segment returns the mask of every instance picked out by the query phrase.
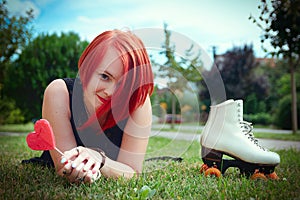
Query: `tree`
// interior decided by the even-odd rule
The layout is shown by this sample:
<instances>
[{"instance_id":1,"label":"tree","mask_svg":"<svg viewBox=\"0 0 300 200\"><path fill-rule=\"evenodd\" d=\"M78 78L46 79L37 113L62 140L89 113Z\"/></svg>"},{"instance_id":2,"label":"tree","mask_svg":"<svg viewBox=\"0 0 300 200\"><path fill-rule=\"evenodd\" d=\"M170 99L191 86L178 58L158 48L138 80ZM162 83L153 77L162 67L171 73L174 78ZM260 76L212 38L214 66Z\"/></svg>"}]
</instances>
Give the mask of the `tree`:
<instances>
[{"instance_id":1,"label":"tree","mask_svg":"<svg viewBox=\"0 0 300 200\"><path fill-rule=\"evenodd\" d=\"M291 77L289 72L286 67L289 61L285 60L281 60L281 61L277 63L276 68L273 69L268 71L273 77L272 83L274 90L272 95L276 97L276 101L274 106L275 108L273 113L274 119L274 125L281 128L286 129L292 129L291 108L291 101L292 103L291 94L291 86L290 82ZM300 124L299 111L299 95L297 98L297 102L298 124ZM297 93L300 91L300 81L296 82L296 89ZM297 71L295 75L296 80L300 80L300 73Z\"/></svg>"},{"instance_id":2,"label":"tree","mask_svg":"<svg viewBox=\"0 0 300 200\"><path fill-rule=\"evenodd\" d=\"M234 47L230 50L228 50L225 54L217 56L215 62L219 69L226 89L227 98L237 99L241 98L245 99L248 95L252 93L259 94L259 96L262 96L268 92L268 86L267 81L265 77L256 75L254 71L259 64L256 62L253 50L252 45L245 45L242 47Z\"/></svg>"},{"instance_id":3,"label":"tree","mask_svg":"<svg viewBox=\"0 0 300 200\"><path fill-rule=\"evenodd\" d=\"M20 123L24 121L24 117L20 109L16 105L14 100L7 97L3 90L7 72L10 66L12 61L17 57L25 45L30 41L32 29L31 22L33 18L33 10L28 10L26 16L15 16L8 12L6 5L6 1L4 0L0 2L0 36L1 40L0 49L0 108L0 124L9 123Z\"/></svg>"},{"instance_id":4,"label":"tree","mask_svg":"<svg viewBox=\"0 0 300 200\"><path fill-rule=\"evenodd\" d=\"M292 115L292 127L293 133L296 133L298 129L297 118L297 99L296 86L295 71L300 62L300 11L300 0L281 0L271 1L271 9L269 3L265 0L261 0L261 5L257 8L261 10L260 16L258 21L255 17L251 16L249 18L254 23L263 30L262 43L268 41L274 48L274 50L270 52L272 56L282 56L283 58L288 60L290 72L291 80L291 96L292 101L291 105Z\"/></svg>"},{"instance_id":5,"label":"tree","mask_svg":"<svg viewBox=\"0 0 300 200\"><path fill-rule=\"evenodd\" d=\"M179 93L186 89L188 82L195 82L201 80L201 76L197 70L201 65L201 63L199 59L199 55L194 56L193 51L193 45L188 49L186 51L185 57L176 56L176 46L171 43L171 31L167 29L167 25L165 22L164 26L165 40L162 46L163 50L159 53L166 56L166 62L162 64L152 61L154 64L159 66L160 76L168 79L168 84L167 82L168 87L172 93L171 107L172 115L176 115L176 107L177 103L175 93ZM171 127L173 127L176 118L172 119Z\"/></svg>"},{"instance_id":6,"label":"tree","mask_svg":"<svg viewBox=\"0 0 300 200\"><path fill-rule=\"evenodd\" d=\"M82 52L87 45L87 42L81 42L80 37L76 34L72 32L66 34L64 32L59 36L56 34L49 35L41 34L25 47L19 57L9 69L6 80L6 83L4 89L6 94L15 100L17 105L24 113L27 120L41 117L41 108L44 89L53 80L57 78L72 77L76 77L77 73L77 62ZM22 98L20 98L20 94L22 94Z\"/></svg>"},{"instance_id":7,"label":"tree","mask_svg":"<svg viewBox=\"0 0 300 200\"><path fill-rule=\"evenodd\" d=\"M176 59L175 54L175 46L170 44L172 43L170 41L171 33L167 28L167 24L164 24L165 42L162 46L164 50L159 54L164 54L167 60L163 65L159 64L159 71L164 73L159 74L163 77L167 77L169 79L167 84L172 94L171 95L171 110L172 116L176 116L176 100L175 91L179 88L185 87L187 83L186 79L180 77L180 71L179 71L181 67ZM172 117L171 126L171 128L174 128L175 119L176 118Z\"/></svg>"},{"instance_id":8,"label":"tree","mask_svg":"<svg viewBox=\"0 0 300 200\"><path fill-rule=\"evenodd\" d=\"M13 56L20 53L23 47L30 41L32 28L30 24L33 18L33 10L28 10L26 16L11 16L6 6L6 2L5 0L2 2L0 2L0 24L1 28L0 33L1 42L0 67L0 92L1 90L1 86L3 83L4 78L8 65L11 60Z\"/></svg>"},{"instance_id":9,"label":"tree","mask_svg":"<svg viewBox=\"0 0 300 200\"><path fill-rule=\"evenodd\" d=\"M240 47L234 47L223 54L215 56L215 63L222 77L224 84L226 92L227 99L244 99L245 106L245 113L249 114L259 111L258 106L253 106L249 104L254 100L256 104L269 94L269 82L267 76L263 74L262 70L256 61L253 50L252 45L245 45ZM210 104L209 100L209 92L205 86L205 82L201 81L198 86L200 89L200 98L207 106ZM204 75L209 76L213 76L213 72L212 70L206 71ZM256 108L255 110L252 108Z\"/></svg>"}]
</instances>

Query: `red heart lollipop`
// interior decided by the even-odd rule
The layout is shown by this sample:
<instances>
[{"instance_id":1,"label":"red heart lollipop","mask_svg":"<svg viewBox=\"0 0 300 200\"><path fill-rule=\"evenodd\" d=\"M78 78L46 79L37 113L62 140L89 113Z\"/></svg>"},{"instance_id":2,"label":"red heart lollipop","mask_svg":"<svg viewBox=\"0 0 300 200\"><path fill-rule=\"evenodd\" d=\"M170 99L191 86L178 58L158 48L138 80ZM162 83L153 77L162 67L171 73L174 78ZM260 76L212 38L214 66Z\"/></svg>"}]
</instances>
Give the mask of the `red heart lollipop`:
<instances>
[{"instance_id":1,"label":"red heart lollipop","mask_svg":"<svg viewBox=\"0 0 300 200\"><path fill-rule=\"evenodd\" d=\"M47 120L43 119L40 119L35 123L34 128L35 131L28 134L28 135L26 138L27 143L29 147L33 150L49 150L56 149L55 140L53 133L52 128L50 124Z\"/></svg>"}]
</instances>

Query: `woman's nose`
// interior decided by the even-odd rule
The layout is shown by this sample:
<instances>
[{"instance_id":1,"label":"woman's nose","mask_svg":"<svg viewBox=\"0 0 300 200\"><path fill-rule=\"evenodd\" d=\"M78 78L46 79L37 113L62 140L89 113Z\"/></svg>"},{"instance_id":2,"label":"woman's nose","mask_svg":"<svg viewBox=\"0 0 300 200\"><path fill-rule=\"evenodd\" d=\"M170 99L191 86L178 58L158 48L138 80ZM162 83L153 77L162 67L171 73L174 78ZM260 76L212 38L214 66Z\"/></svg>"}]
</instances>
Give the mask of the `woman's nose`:
<instances>
[{"instance_id":1,"label":"woman's nose","mask_svg":"<svg viewBox=\"0 0 300 200\"><path fill-rule=\"evenodd\" d=\"M109 84L104 90L104 92L106 96L107 97L111 97L113 95L115 88L115 84Z\"/></svg>"}]
</instances>

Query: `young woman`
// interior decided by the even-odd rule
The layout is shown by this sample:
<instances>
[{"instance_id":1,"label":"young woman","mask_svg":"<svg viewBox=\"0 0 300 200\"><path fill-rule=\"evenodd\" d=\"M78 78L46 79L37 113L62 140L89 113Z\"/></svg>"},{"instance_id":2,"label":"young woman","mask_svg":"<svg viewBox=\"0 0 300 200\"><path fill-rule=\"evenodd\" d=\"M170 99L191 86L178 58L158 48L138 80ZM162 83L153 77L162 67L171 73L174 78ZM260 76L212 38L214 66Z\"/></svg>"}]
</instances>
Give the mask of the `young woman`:
<instances>
[{"instance_id":1,"label":"young woman","mask_svg":"<svg viewBox=\"0 0 300 200\"><path fill-rule=\"evenodd\" d=\"M83 52L78 63L79 77L75 79L57 79L50 83L46 89L44 95L42 115L51 125L55 136L57 148L64 152L64 157L54 150L44 152L40 158L32 158L29 162L38 161L50 166L54 166L58 175L65 177L72 183L92 183L102 175L106 177L117 177L122 176L129 178L141 172L151 129L152 110L149 97L153 90L153 75L148 54L141 40L130 31L113 30L104 32L96 37Z\"/></svg>"}]
</instances>

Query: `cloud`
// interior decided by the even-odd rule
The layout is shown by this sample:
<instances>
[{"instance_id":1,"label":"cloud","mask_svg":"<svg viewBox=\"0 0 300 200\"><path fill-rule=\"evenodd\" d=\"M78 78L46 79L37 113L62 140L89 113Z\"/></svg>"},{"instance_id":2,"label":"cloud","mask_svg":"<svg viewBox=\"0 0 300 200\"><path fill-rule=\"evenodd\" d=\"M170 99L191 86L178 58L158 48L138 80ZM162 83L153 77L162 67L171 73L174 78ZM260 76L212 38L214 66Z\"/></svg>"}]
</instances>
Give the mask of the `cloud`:
<instances>
[{"instance_id":1,"label":"cloud","mask_svg":"<svg viewBox=\"0 0 300 200\"><path fill-rule=\"evenodd\" d=\"M260 30L248 19L250 13L257 16L257 6L258 2L252 1L244 1L241 3L237 0L225 1L213 0L209 1L203 0L187 0L183 1L171 0L159 1L155 0L149 1L130 0L126 1L120 0L111 1L95 0L82 0L78 1L70 0L58 1L60 0L35 0L36 4L42 9L42 14L38 21L42 31L61 32L73 31L79 33L81 38L90 41L100 33L106 30L128 28L132 30L143 28L159 28L163 29L163 23L168 23L168 29L187 36L201 45L210 50L213 45L218 47L219 53L235 45L253 42L256 47L260 46L259 39ZM20 0L13 0L13 2L20 2Z\"/></svg>"},{"instance_id":2,"label":"cloud","mask_svg":"<svg viewBox=\"0 0 300 200\"><path fill-rule=\"evenodd\" d=\"M44 7L56 1L57 0L31 0L34 1L36 4L37 5L40 7Z\"/></svg>"},{"instance_id":3,"label":"cloud","mask_svg":"<svg viewBox=\"0 0 300 200\"><path fill-rule=\"evenodd\" d=\"M33 9L33 14L36 19L38 17L40 13L40 9L31 1L12 0L9 0L7 3L7 7L9 11L12 15L19 16L25 16L27 11L30 11L28 10Z\"/></svg>"}]
</instances>

